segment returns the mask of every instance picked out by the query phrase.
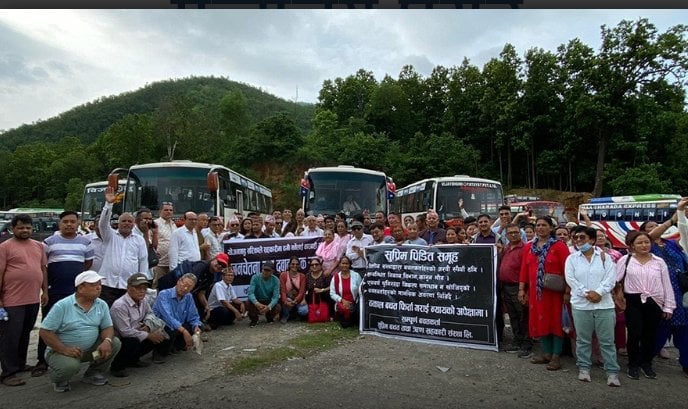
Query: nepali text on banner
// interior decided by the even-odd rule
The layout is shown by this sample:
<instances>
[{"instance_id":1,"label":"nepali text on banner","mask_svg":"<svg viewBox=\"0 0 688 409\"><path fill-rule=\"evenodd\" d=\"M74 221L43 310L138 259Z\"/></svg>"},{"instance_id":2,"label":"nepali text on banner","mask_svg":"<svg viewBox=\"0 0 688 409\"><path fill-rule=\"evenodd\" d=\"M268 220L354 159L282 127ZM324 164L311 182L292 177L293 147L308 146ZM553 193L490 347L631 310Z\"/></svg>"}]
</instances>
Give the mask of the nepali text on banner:
<instances>
[{"instance_id":1,"label":"nepali text on banner","mask_svg":"<svg viewBox=\"0 0 688 409\"><path fill-rule=\"evenodd\" d=\"M496 249L493 245L477 245L402 246L381 245L365 248L368 265L362 287L361 312L361 331L378 335L426 342L448 344L479 349L497 350L495 323Z\"/></svg>"}]
</instances>

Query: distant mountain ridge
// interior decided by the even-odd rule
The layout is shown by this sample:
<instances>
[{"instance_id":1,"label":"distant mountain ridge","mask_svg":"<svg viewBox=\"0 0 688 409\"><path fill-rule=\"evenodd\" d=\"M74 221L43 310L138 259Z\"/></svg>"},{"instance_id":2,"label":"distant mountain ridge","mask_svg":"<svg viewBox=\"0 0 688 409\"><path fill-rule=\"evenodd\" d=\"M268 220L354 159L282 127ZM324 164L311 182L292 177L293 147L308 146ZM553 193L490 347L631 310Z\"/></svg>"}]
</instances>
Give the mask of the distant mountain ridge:
<instances>
[{"instance_id":1,"label":"distant mountain ridge","mask_svg":"<svg viewBox=\"0 0 688 409\"><path fill-rule=\"evenodd\" d=\"M180 79L171 79L148 84L139 89L111 96L105 96L82 105L77 106L54 117L31 124L25 124L0 134L0 149L15 150L17 146L34 142L56 142L67 136L74 136L87 145L96 141L97 137L111 125L128 114L152 114L166 98L182 95L190 99L192 104L200 107L217 106L221 98L228 92L241 91L246 98L247 112L257 122L277 112L288 112L298 126L304 133L310 130L310 123L314 115L315 105L284 100L253 86L233 81L220 77L192 77Z\"/></svg>"}]
</instances>

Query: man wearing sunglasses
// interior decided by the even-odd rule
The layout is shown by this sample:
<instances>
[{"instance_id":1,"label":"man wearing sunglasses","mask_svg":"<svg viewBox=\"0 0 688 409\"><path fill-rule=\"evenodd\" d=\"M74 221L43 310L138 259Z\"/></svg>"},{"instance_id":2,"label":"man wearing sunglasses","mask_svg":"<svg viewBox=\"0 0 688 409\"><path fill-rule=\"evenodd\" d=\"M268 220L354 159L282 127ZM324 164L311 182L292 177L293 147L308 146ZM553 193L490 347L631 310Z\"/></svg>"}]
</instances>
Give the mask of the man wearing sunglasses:
<instances>
[{"instance_id":1,"label":"man wearing sunglasses","mask_svg":"<svg viewBox=\"0 0 688 409\"><path fill-rule=\"evenodd\" d=\"M357 270L355 269L365 268L367 264L364 255L364 248L373 244L373 240L372 236L363 233L363 224L358 221L354 221L351 226L353 236L347 244L346 254L352 261L351 269Z\"/></svg>"},{"instance_id":2,"label":"man wearing sunglasses","mask_svg":"<svg viewBox=\"0 0 688 409\"><path fill-rule=\"evenodd\" d=\"M158 256L158 264L153 268L154 276L153 287L157 289L157 283L160 277L161 277L169 272L169 256L168 258L170 240L173 232L178 228L172 219L174 213L173 202L163 202L161 206L159 218L155 219L154 222L158 227L158 241L156 249Z\"/></svg>"}]
</instances>

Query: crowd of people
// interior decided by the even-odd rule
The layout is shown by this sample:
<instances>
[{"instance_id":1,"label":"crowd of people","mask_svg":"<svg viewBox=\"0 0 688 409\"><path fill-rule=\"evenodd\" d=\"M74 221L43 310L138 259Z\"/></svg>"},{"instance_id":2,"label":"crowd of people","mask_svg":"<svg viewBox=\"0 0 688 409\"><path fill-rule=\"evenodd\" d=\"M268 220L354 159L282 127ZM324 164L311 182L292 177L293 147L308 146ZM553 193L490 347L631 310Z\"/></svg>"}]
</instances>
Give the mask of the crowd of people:
<instances>
[{"instance_id":1,"label":"crowd of people","mask_svg":"<svg viewBox=\"0 0 688 409\"><path fill-rule=\"evenodd\" d=\"M685 252L688 236L684 199L673 219L659 225L651 222L627 236L628 254L624 255L608 247L603 232L586 225L558 225L555 219L545 216L532 220L526 213L513 216L508 206L501 207L496 221L484 214L444 226L434 211L402 219L397 213L359 213L349 224L344 215L306 216L303 211L278 210L264 218L257 214L237 215L228 220L187 211L180 222L173 221L174 203L163 202L157 220L149 209L120 215L113 226L111 219L115 193L107 188L103 211L96 219L92 232L80 233L78 213L67 210L60 215L59 231L42 243L31 240L31 217L17 214L11 221L14 237L0 245L0 304L10 319L0 322L0 381L9 387L26 384L19 374L29 371L34 378L49 373L55 392L66 392L82 361L90 363L82 381L103 386L110 376L128 377L127 368L162 364L174 354L199 347L211 330L246 319L253 328L263 316L267 323L293 320L314 322L336 320L345 328L358 325L360 290L366 266L364 248L374 245L492 244L499 254L496 322L499 348L552 370L561 369L560 358L567 338L576 357L579 381L590 382L592 365L603 364L609 386L620 386L618 355L628 355L627 376L632 379L657 377L651 363L669 337L673 337L684 372L688 375L688 319L683 303L682 275L688 271ZM233 287L234 271L223 246L225 241L297 236L323 238L304 270L298 257L290 258L286 271L277 271L273 261L262 262L260 272L251 277L246 300L242 301ZM28 365L28 342L40 308L42 316L36 365ZM681 244L660 237L671 224L679 224ZM504 341L504 314L508 314L513 334L511 345ZM540 354L533 355L533 341L540 340Z\"/></svg>"}]
</instances>

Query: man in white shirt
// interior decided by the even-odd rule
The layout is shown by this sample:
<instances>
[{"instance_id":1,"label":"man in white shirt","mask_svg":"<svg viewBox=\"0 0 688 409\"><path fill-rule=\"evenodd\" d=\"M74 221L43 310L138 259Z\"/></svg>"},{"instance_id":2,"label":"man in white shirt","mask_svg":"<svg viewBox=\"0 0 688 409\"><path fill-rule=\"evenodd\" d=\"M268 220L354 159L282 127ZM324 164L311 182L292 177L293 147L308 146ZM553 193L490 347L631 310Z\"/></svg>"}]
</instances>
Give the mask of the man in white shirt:
<instances>
[{"instance_id":1,"label":"man in white shirt","mask_svg":"<svg viewBox=\"0 0 688 409\"><path fill-rule=\"evenodd\" d=\"M358 221L354 221L351 225L353 236L347 243L346 254L352 262L351 269L355 270L365 268L367 264L364 255L364 248L372 244L373 240L371 236L363 234L363 224Z\"/></svg>"},{"instance_id":2,"label":"man in white shirt","mask_svg":"<svg viewBox=\"0 0 688 409\"><path fill-rule=\"evenodd\" d=\"M154 267L154 276L153 287L156 288L158 279L170 271L168 254L170 241L173 233L177 228L176 223L171 219L174 213L173 204L172 202L163 202L160 212L160 217L154 220L154 221L158 228L158 244L156 248L158 255L158 265Z\"/></svg>"},{"instance_id":3,"label":"man in white shirt","mask_svg":"<svg viewBox=\"0 0 688 409\"><path fill-rule=\"evenodd\" d=\"M129 213L124 213L119 216L117 231L110 226L110 219L115 198L115 193L113 189L108 187L105 192L106 203L101 214L98 225L103 244L104 252L102 263L98 272L103 278L102 289L100 297L110 306L118 298L125 294L127 290L127 281L130 276L138 272L148 274L148 255L146 243L143 237L132 233L135 221L134 217Z\"/></svg>"},{"instance_id":4,"label":"man in white shirt","mask_svg":"<svg viewBox=\"0 0 688 409\"><path fill-rule=\"evenodd\" d=\"M176 230L172 235L169 247L169 268L172 270L183 261L201 261L201 255L198 237L195 230L197 224L198 216L193 212L186 212L184 215L185 221L184 226Z\"/></svg>"},{"instance_id":5,"label":"man in white shirt","mask_svg":"<svg viewBox=\"0 0 688 409\"><path fill-rule=\"evenodd\" d=\"M305 218L305 221L307 226L299 236L306 237L324 237L324 231L317 226L317 222L316 217L311 215Z\"/></svg>"}]
</instances>

